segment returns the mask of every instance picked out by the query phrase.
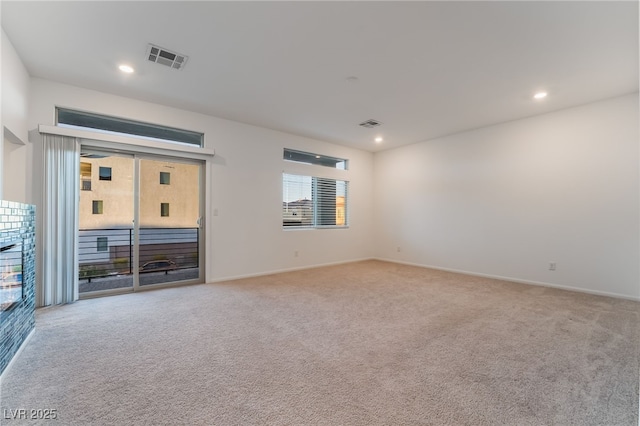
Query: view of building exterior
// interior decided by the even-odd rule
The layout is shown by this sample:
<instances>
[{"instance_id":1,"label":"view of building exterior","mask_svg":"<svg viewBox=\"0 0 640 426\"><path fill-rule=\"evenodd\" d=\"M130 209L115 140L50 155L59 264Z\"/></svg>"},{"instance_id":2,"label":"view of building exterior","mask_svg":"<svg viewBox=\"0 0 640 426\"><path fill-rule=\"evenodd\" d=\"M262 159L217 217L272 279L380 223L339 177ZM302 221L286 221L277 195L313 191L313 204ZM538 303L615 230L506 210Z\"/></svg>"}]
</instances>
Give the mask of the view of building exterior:
<instances>
[{"instance_id":1,"label":"view of building exterior","mask_svg":"<svg viewBox=\"0 0 640 426\"><path fill-rule=\"evenodd\" d=\"M312 226L314 219L314 208L312 200L306 198L289 202L283 201L283 226ZM346 217L345 196L335 196L335 223L331 225L342 226L346 225Z\"/></svg>"},{"instance_id":2,"label":"view of building exterior","mask_svg":"<svg viewBox=\"0 0 640 426\"><path fill-rule=\"evenodd\" d=\"M80 170L79 247L80 279L132 271L134 236L133 231L134 209L134 160L128 157L93 155L86 155L81 158ZM140 229L139 268L149 261L170 260L180 267L191 267L198 264L199 216L199 181L200 165L143 159L140 163L139 217Z\"/></svg>"},{"instance_id":3,"label":"view of building exterior","mask_svg":"<svg viewBox=\"0 0 640 426\"><path fill-rule=\"evenodd\" d=\"M196 227L199 216L199 165L149 160L141 160L140 169L140 227L159 227L182 228ZM85 157L81 158L80 229L128 228L132 226L134 214L133 206L134 186L134 163L132 158L113 156L99 158Z\"/></svg>"}]
</instances>

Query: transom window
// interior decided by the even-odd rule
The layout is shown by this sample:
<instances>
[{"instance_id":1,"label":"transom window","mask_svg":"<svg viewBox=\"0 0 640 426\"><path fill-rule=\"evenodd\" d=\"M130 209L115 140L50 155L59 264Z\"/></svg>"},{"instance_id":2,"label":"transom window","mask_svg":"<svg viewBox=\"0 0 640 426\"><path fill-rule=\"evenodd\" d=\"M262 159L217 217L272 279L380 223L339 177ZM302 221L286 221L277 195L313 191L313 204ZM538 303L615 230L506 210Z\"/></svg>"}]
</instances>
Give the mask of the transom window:
<instances>
[{"instance_id":1,"label":"transom window","mask_svg":"<svg viewBox=\"0 0 640 426\"><path fill-rule=\"evenodd\" d=\"M347 170L348 166L348 160L334 157L321 155L312 153L294 150L285 148L284 151L284 160L307 164L316 165L338 169Z\"/></svg>"},{"instance_id":2,"label":"transom window","mask_svg":"<svg viewBox=\"0 0 640 426\"><path fill-rule=\"evenodd\" d=\"M202 133L155 124L146 123L127 119L61 108L56 108L57 122L58 126L93 130L108 133L141 137L149 139L188 144L202 147L204 140L204 134Z\"/></svg>"}]
</instances>

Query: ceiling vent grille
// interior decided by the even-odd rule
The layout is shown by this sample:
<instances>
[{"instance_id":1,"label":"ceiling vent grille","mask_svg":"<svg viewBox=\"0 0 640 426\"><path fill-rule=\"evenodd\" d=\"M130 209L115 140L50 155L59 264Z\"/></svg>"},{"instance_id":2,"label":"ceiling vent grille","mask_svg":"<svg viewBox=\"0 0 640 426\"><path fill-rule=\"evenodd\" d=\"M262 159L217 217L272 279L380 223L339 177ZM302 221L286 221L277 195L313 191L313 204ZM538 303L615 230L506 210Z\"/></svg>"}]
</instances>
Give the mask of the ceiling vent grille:
<instances>
[{"instance_id":1,"label":"ceiling vent grille","mask_svg":"<svg viewBox=\"0 0 640 426\"><path fill-rule=\"evenodd\" d=\"M158 46L151 44L149 44L147 51L147 59L152 62L167 66L177 70L181 70L185 66L188 59L187 55L180 54Z\"/></svg>"},{"instance_id":2,"label":"ceiling vent grille","mask_svg":"<svg viewBox=\"0 0 640 426\"><path fill-rule=\"evenodd\" d=\"M373 128L381 125L382 123L378 121L373 119L369 119L359 124L361 126L367 128Z\"/></svg>"}]
</instances>

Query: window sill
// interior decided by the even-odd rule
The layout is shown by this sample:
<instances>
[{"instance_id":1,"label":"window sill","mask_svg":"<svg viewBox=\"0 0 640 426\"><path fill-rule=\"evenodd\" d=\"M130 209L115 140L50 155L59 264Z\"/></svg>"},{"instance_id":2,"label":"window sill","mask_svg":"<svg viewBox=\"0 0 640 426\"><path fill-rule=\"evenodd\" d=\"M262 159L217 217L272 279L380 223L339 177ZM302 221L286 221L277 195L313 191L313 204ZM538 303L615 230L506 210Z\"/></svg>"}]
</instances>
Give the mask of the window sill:
<instances>
[{"instance_id":1,"label":"window sill","mask_svg":"<svg viewBox=\"0 0 640 426\"><path fill-rule=\"evenodd\" d=\"M349 229L349 226L324 226L320 227L306 226L287 226L282 228L283 231L311 231L315 230L340 229Z\"/></svg>"}]
</instances>

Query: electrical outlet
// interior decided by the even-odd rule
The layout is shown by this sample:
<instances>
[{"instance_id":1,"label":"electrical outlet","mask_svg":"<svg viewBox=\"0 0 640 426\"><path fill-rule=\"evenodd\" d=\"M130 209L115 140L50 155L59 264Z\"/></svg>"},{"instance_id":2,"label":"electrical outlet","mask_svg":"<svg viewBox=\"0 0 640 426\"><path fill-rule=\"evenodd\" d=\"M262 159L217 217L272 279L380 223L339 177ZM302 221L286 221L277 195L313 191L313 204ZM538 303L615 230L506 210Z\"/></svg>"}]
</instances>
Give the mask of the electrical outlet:
<instances>
[{"instance_id":1,"label":"electrical outlet","mask_svg":"<svg viewBox=\"0 0 640 426\"><path fill-rule=\"evenodd\" d=\"M549 265L549 270L551 271L555 271L556 269L556 262L550 262Z\"/></svg>"}]
</instances>

